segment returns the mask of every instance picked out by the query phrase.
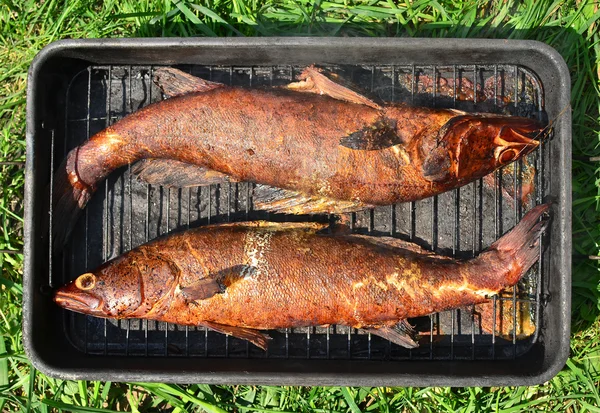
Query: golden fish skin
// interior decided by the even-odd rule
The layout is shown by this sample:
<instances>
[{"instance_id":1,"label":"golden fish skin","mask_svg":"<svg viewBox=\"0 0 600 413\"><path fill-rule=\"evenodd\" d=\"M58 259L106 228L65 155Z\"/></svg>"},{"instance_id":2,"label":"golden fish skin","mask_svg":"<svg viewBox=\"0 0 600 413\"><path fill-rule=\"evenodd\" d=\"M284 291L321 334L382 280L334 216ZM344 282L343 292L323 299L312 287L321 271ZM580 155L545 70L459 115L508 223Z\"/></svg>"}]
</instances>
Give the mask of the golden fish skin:
<instances>
[{"instance_id":1,"label":"golden fish skin","mask_svg":"<svg viewBox=\"0 0 600 413\"><path fill-rule=\"evenodd\" d=\"M249 89L208 82L172 69L159 69L161 81L175 97L142 108L95 135L88 141L70 151L56 172L54 180L54 238L61 243L100 183L117 168L145 159L172 161L169 167L154 168L157 174L139 172L141 176L152 176L154 182L173 186L200 185L222 181L247 181L277 188L261 192L254 197L256 209L296 214L349 212L369 207L418 200L462 186L528 154L539 145L537 139L545 129L534 119L488 114L471 114L455 110L412 107L396 103L376 103L332 81L312 66L303 72L302 80L283 88ZM189 165L199 168L194 182L189 182Z\"/></svg>"},{"instance_id":2,"label":"golden fish skin","mask_svg":"<svg viewBox=\"0 0 600 413\"><path fill-rule=\"evenodd\" d=\"M516 283L537 259L539 238L548 223L547 219L539 220L549 209L549 203L530 210L519 224L478 256L470 260L458 260L421 251L417 246L393 238L356 235L328 235L319 233L324 224L306 223L271 223L262 221L208 226L170 235L138 247L78 278L55 293L55 302L64 308L101 317L122 318L144 318L191 326L204 326L245 339L265 348L268 339L257 330L336 324L366 329L401 345L415 347L406 319L463 306L487 302L489 297ZM399 322L403 328L394 329Z\"/></svg>"}]
</instances>

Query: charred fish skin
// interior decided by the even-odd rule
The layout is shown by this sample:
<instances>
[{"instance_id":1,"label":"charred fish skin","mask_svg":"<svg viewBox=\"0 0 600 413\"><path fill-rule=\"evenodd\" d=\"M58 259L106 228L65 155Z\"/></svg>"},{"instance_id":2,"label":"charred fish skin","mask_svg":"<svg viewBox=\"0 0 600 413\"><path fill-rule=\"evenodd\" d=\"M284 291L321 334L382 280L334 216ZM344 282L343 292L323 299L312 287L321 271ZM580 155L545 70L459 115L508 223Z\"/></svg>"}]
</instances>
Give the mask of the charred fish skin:
<instances>
[{"instance_id":1,"label":"charred fish skin","mask_svg":"<svg viewBox=\"0 0 600 413\"><path fill-rule=\"evenodd\" d=\"M258 330L337 324L366 329L401 345L413 347L417 344L406 333L393 328L407 319L463 306L487 302L489 297L516 283L538 258L540 236L548 224L548 219L543 219L550 206L545 203L530 210L518 225L474 259L463 261L428 253L393 238L349 235L325 235L318 233L323 224L250 222L209 226L171 235L138 247L59 289L54 298L56 303L67 309L101 317L122 318L143 318L193 326L204 326L245 339L265 348L267 339Z\"/></svg>"},{"instance_id":2,"label":"charred fish skin","mask_svg":"<svg viewBox=\"0 0 600 413\"><path fill-rule=\"evenodd\" d=\"M56 218L54 239L60 244L100 183L115 169L145 159L169 160L175 162L154 182L177 186L178 163L194 165L201 169L196 185L214 183L218 176L234 181L248 181L286 190L264 194L268 201L256 200L256 209L295 214L348 212L368 207L422 199L464 185L528 154L538 146L536 139L545 129L533 119L486 114L469 114L455 110L422 108L389 103L380 105L330 80L312 66L302 73L302 81L290 84L288 88L246 89L208 82L172 69L162 69L161 77L164 87L177 96L147 106L93 136L90 140L70 151L56 172L53 205Z\"/></svg>"}]
</instances>

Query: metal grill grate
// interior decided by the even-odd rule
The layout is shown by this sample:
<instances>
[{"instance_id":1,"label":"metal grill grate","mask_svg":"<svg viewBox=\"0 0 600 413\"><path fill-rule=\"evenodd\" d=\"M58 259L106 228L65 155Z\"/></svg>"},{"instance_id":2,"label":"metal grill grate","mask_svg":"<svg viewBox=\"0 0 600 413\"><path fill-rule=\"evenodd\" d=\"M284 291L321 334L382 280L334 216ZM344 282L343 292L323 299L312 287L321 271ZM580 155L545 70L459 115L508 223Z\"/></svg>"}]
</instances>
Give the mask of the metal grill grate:
<instances>
[{"instance_id":1,"label":"metal grill grate","mask_svg":"<svg viewBox=\"0 0 600 413\"><path fill-rule=\"evenodd\" d=\"M112 355L175 356L262 358L370 359L509 359L524 353L537 340L545 265L542 258L510 293L493 298L492 330L499 328L496 315L501 311L507 314L497 319L515 326L517 317L531 319L536 331L523 339L499 337L484 329L482 318L472 307L449 311L411 321L421 331L420 348L408 350L375 336L341 326L288 329L269 333L273 338L266 353L244 341L200 328L185 327L145 320L105 320L64 311L64 330L74 346L85 353ZM213 223L253 219L251 184L241 183L175 190L143 184L132 177L128 167L114 174L99 188L76 227L60 261L50 261L49 286L56 287L111 258L156 237L176 230ZM531 206L540 203L549 186L548 147L544 145L526 159L462 188L429 199L354 213L349 218L354 232L400 237L447 255L467 258L476 255L513 226ZM534 74L519 66L509 65L480 66L468 65L443 66L369 66L337 67L336 71L382 100L437 107L451 107L468 111L484 111L534 117L543 117L543 90ZM64 136L52 133L52 170L71 149L112 123L148 104L163 99L152 80L153 66L91 66L74 77L67 88ZM241 86L275 86L289 83L302 68L288 66L266 67L218 67L188 66L182 68L194 74L214 81ZM535 186L531 196L524 200L523 183Z\"/></svg>"}]
</instances>

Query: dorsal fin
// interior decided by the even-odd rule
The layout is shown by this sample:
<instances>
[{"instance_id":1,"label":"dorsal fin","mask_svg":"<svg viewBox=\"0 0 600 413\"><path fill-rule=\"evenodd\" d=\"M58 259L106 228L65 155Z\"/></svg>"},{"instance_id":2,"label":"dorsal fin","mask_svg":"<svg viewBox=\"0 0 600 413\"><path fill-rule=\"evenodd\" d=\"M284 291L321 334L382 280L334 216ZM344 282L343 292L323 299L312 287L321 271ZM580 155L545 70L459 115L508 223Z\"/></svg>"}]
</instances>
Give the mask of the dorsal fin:
<instances>
[{"instance_id":1,"label":"dorsal fin","mask_svg":"<svg viewBox=\"0 0 600 413\"><path fill-rule=\"evenodd\" d=\"M303 71L298 77L299 81L288 84L286 88L297 91L320 94L324 94L336 99L353 103L366 105L375 109L381 109L381 106L361 94L354 91L348 87L341 84L341 80L334 74L330 74L331 78L326 76L322 72L323 70L311 65L303 70Z\"/></svg>"},{"instance_id":2,"label":"dorsal fin","mask_svg":"<svg viewBox=\"0 0 600 413\"><path fill-rule=\"evenodd\" d=\"M194 92L206 92L218 88L226 86L223 84L202 79L177 69L169 67L162 67L154 70L154 82L161 90L164 94L170 97L178 96Z\"/></svg>"},{"instance_id":3,"label":"dorsal fin","mask_svg":"<svg viewBox=\"0 0 600 413\"><path fill-rule=\"evenodd\" d=\"M379 245L384 247L391 248L400 249L405 251L432 259L443 261L454 261L454 259L450 257L439 255L432 251L425 249L414 243L402 240L402 239L384 236L372 236L360 234L351 234L344 236L352 239L365 241L375 245Z\"/></svg>"}]
</instances>

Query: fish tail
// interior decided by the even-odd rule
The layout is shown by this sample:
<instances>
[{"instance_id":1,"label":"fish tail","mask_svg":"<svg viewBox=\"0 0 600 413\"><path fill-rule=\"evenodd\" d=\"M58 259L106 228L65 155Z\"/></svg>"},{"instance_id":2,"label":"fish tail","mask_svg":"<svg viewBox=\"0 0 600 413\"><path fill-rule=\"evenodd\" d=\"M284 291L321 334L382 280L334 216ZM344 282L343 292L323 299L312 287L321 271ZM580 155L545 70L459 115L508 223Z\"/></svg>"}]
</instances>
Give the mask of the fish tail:
<instances>
[{"instance_id":1,"label":"fish tail","mask_svg":"<svg viewBox=\"0 0 600 413\"><path fill-rule=\"evenodd\" d=\"M521 277L539 258L539 248L540 236L546 229L549 223L549 217L548 213L551 203L545 203L537 206L530 210L513 229L495 242L490 247L486 252L497 253L502 257L505 264L509 263L514 265L508 265L511 269L507 279L508 285L515 285Z\"/></svg>"},{"instance_id":2,"label":"fish tail","mask_svg":"<svg viewBox=\"0 0 600 413\"><path fill-rule=\"evenodd\" d=\"M84 208L95 190L95 183L87 182L82 179L81 174L82 166L85 171L85 166L79 162L79 154L82 147L77 147L69 152L56 171L53 179L52 196L52 237L55 250L61 248L70 234L81 212Z\"/></svg>"},{"instance_id":3,"label":"fish tail","mask_svg":"<svg viewBox=\"0 0 600 413\"><path fill-rule=\"evenodd\" d=\"M132 154L124 149L124 140L112 131L108 129L98 133L87 142L73 149L69 152L56 171L53 179L52 196L52 237L55 250L63 246L70 234L79 216L96 190L98 184L104 180L111 172L129 162Z\"/></svg>"}]
</instances>

